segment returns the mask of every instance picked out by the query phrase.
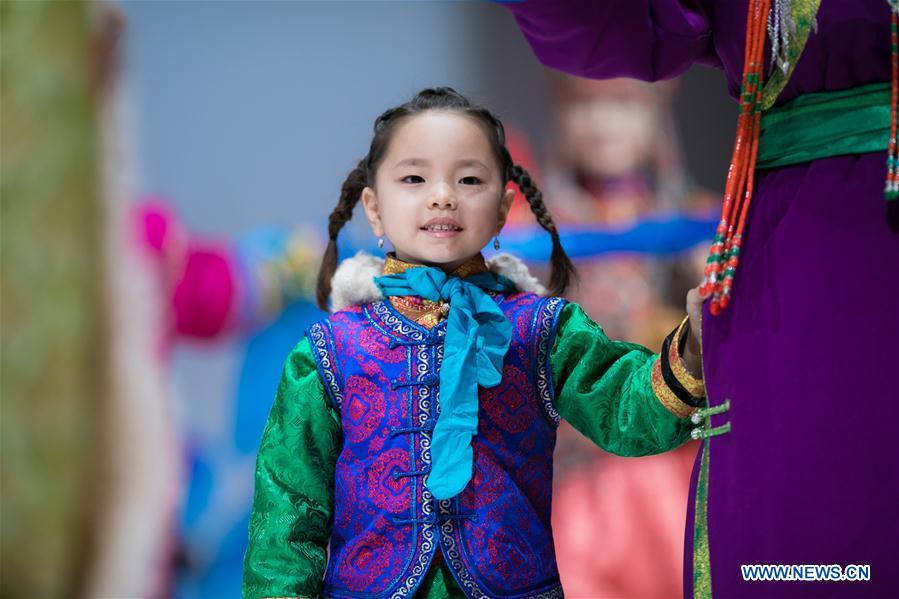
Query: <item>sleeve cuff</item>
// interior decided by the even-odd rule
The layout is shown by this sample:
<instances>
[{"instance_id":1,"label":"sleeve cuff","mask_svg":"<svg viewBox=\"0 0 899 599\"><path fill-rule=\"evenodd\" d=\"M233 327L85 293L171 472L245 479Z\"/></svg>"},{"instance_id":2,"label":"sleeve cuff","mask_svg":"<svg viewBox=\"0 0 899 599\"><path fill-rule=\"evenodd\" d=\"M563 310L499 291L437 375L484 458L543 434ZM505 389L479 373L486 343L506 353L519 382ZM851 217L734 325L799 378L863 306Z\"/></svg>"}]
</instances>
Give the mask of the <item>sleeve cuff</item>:
<instances>
[{"instance_id":1,"label":"sleeve cuff","mask_svg":"<svg viewBox=\"0 0 899 599\"><path fill-rule=\"evenodd\" d=\"M698 398L702 398L706 395L703 378L697 378L690 374L685 365L682 357L681 350L690 331L689 321L689 317L685 317L677 328L674 333L674 337L669 346L667 361L673 374L677 381L691 396Z\"/></svg>"},{"instance_id":2,"label":"sleeve cuff","mask_svg":"<svg viewBox=\"0 0 899 599\"><path fill-rule=\"evenodd\" d=\"M653 365L651 373L651 381L653 392L665 408L679 419L691 416L695 410L704 404L705 390L703 379L691 376L684 363L680 349L689 331L689 319L685 318L674 331L667 336L663 343L662 350L659 357Z\"/></svg>"},{"instance_id":3,"label":"sleeve cuff","mask_svg":"<svg viewBox=\"0 0 899 599\"><path fill-rule=\"evenodd\" d=\"M651 385L654 394L663 406L676 417L681 419L690 417L698 408L682 401L666 382L662 372L662 360L658 358L652 366L651 375Z\"/></svg>"}]
</instances>

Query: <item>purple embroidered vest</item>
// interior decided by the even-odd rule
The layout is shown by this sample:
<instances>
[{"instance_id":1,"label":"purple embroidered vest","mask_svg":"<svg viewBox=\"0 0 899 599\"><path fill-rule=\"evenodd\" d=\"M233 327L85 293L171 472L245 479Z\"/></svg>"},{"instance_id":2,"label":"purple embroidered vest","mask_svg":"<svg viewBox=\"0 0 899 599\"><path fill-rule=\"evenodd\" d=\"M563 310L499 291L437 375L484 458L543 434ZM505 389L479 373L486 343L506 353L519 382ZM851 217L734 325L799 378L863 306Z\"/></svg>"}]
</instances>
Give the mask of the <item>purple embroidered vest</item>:
<instances>
[{"instance_id":1,"label":"purple embroidered vest","mask_svg":"<svg viewBox=\"0 0 899 599\"><path fill-rule=\"evenodd\" d=\"M401 316L387 300L351 307L313 325L307 332L325 388L341 416L344 441L336 466L334 516L324 593L327 597L365 599L413 596L428 570L438 545L457 582L468 597L545 598L562 597L550 525L553 453L558 415L553 406L549 360L557 319L565 300L523 293L495 298L515 329L504 363L502 384L492 389L480 389L478 434L473 438L474 473L462 494L445 502L434 500L427 488L431 433L439 411L439 380L446 320L429 330Z\"/></svg>"}]
</instances>

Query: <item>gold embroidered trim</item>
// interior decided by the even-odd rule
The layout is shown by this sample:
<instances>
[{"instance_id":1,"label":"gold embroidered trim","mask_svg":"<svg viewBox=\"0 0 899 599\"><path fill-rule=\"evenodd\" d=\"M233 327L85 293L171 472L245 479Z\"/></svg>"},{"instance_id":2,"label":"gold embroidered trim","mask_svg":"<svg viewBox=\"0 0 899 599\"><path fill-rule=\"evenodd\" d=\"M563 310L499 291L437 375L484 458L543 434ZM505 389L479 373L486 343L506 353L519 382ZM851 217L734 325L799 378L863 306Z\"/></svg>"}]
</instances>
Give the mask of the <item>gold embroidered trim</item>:
<instances>
[{"instance_id":1,"label":"gold embroidered trim","mask_svg":"<svg viewBox=\"0 0 899 599\"><path fill-rule=\"evenodd\" d=\"M705 397L706 393L703 379L694 377L687 369L679 350L682 344L683 338L689 321L689 317L685 317L678 327L669 348L669 352L668 359L671 370L675 377L688 393L694 397L699 398Z\"/></svg>"},{"instance_id":2,"label":"gold embroidered trim","mask_svg":"<svg viewBox=\"0 0 899 599\"><path fill-rule=\"evenodd\" d=\"M653 392L665 408L674 415L679 418L686 418L692 415L697 409L681 401L669 387L665 382L661 370L661 360L657 358L651 369L651 384Z\"/></svg>"},{"instance_id":3,"label":"gold embroidered trim","mask_svg":"<svg viewBox=\"0 0 899 599\"><path fill-rule=\"evenodd\" d=\"M391 296L389 300L396 310L400 312L404 317L417 323L426 328L431 328L437 324L446 317L449 311L449 304L445 302L434 302L429 300L425 300L416 296Z\"/></svg>"},{"instance_id":4,"label":"gold embroidered trim","mask_svg":"<svg viewBox=\"0 0 899 599\"><path fill-rule=\"evenodd\" d=\"M451 274L463 278L489 270L482 254L478 253L454 270ZM389 253L386 257L383 271L385 275L398 274L404 272L410 268L420 267L425 265L409 263L397 258L394 253Z\"/></svg>"}]
</instances>

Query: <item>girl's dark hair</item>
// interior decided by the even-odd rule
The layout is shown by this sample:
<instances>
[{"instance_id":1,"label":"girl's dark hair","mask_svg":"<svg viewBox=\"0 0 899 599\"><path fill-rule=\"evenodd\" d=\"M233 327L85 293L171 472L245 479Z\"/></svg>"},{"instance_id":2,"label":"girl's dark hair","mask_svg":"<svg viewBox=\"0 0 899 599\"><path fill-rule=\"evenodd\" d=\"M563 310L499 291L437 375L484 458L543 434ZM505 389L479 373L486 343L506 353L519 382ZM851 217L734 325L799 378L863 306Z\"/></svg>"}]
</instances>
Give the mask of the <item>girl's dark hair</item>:
<instances>
[{"instance_id":1,"label":"girl's dark hair","mask_svg":"<svg viewBox=\"0 0 899 599\"><path fill-rule=\"evenodd\" d=\"M472 118L483 128L502 173L504 185L510 181L514 182L525 196L538 222L552 236L551 272L549 285L552 295L562 295L576 276L575 268L561 245L557 229L543 201L542 195L529 174L522 166L513 163L505 142L505 132L501 121L487 109L474 104L450 87L426 88L408 102L383 112L374 122L374 135L367 154L348 175L342 186L338 203L329 217L328 230L329 240L318 274L316 296L319 307L326 311L331 289L331 282L338 263L336 240L339 232L350 218L364 188L374 186L375 173L386 152L393 133L401 120L430 110L453 111Z\"/></svg>"}]
</instances>

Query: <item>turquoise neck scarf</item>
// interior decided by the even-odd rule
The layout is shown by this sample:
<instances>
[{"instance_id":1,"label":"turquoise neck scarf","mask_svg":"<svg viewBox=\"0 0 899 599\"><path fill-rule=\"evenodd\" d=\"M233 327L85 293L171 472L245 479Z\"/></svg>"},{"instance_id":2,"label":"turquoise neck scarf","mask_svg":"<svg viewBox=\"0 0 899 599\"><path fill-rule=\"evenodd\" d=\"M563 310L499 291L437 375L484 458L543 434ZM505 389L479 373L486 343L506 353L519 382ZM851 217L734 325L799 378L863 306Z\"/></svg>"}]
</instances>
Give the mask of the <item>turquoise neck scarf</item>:
<instances>
[{"instance_id":1,"label":"turquoise neck scarf","mask_svg":"<svg viewBox=\"0 0 899 599\"><path fill-rule=\"evenodd\" d=\"M490 272L482 272L463 279L445 274L441 269L433 267L413 267L402 273L376 277L375 282L385 297L416 295L432 301L447 300L450 306L447 323L439 393L441 411L434 429L431 446L432 465L426 486L437 500L448 499L460 493L471 479L473 464L472 437L477 433L478 417L478 385L487 388L496 386L501 382L503 360L511 342L512 326L494 300L483 289L501 292L513 291L516 286L508 279Z\"/></svg>"}]
</instances>

